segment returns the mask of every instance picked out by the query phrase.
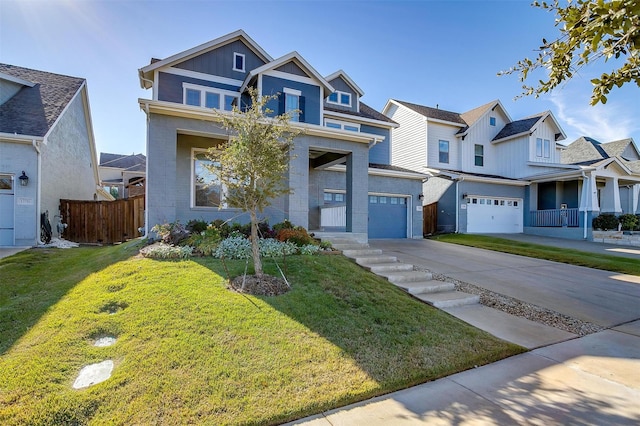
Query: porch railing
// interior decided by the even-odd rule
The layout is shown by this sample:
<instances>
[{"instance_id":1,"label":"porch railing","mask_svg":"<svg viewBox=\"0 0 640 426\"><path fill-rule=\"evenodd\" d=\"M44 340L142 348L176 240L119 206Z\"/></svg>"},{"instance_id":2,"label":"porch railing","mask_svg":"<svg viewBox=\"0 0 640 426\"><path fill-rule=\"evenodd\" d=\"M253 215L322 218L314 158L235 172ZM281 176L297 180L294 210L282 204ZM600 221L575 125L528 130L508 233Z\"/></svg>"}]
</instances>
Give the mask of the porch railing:
<instances>
[{"instance_id":1,"label":"porch railing","mask_svg":"<svg viewBox=\"0 0 640 426\"><path fill-rule=\"evenodd\" d=\"M320 226L324 228L325 227L346 227L346 205L340 205L338 206L324 207L320 207Z\"/></svg>"},{"instance_id":2,"label":"porch railing","mask_svg":"<svg viewBox=\"0 0 640 426\"><path fill-rule=\"evenodd\" d=\"M530 211L530 226L535 227L560 227L564 226L571 227L579 227L579 208L571 208L569 209L555 209Z\"/></svg>"}]
</instances>

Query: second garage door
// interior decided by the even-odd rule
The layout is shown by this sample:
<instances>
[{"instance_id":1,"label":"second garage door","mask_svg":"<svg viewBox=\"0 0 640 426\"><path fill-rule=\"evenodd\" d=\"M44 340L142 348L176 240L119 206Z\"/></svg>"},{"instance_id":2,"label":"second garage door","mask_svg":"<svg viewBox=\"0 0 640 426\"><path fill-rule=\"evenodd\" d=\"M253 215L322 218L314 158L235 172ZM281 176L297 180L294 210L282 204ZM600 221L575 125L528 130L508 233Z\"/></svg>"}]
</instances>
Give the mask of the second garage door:
<instances>
[{"instance_id":1,"label":"second garage door","mask_svg":"<svg viewBox=\"0 0 640 426\"><path fill-rule=\"evenodd\" d=\"M368 234L369 238L407 238L407 220L408 210L407 212L408 198L400 196L373 195L369 194L369 213Z\"/></svg>"},{"instance_id":2,"label":"second garage door","mask_svg":"<svg viewBox=\"0 0 640 426\"><path fill-rule=\"evenodd\" d=\"M501 198L473 196L467 199L467 233L523 233L523 222L522 199Z\"/></svg>"}]
</instances>

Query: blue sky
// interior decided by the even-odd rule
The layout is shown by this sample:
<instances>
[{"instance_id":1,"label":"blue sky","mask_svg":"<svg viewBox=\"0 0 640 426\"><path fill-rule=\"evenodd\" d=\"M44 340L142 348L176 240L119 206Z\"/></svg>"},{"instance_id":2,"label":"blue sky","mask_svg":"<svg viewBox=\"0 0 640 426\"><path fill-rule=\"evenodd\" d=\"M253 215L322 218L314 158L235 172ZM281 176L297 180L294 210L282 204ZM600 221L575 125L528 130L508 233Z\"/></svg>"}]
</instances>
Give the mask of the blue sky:
<instances>
[{"instance_id":1,"label":"blue sky","mask_svg":"<svg viewBox=\"0 0 640 426\"><path fill-rule=\"evenodd\" d=\"M589 107L590 79L613 66L608 64L583 69L574 79L548 96L513 100L521 91L521 85L516 76L497 77L497 71L507 69L526 56L533 57L542 37L550 39L557 35L553 14L530 6L529 1L276 1L184 1L1 0L0 5L0 61L9 64L87 78L95 136L98 152L137 153L146 151L146 116L139 109L137 98L151 98L151 93L140 88L137 70L148 64L151 57L164 58L242 28L275 59L296 49L323 76L342 68L365 91L364 102L380 111L389 97L458 112L463 112L498 98L514 120L547 110L553 111L571 141L584 134L604 142L629 137L640 143L640 89L629 84L612 92L605 106Z\"/></svg>"}]
</instances>

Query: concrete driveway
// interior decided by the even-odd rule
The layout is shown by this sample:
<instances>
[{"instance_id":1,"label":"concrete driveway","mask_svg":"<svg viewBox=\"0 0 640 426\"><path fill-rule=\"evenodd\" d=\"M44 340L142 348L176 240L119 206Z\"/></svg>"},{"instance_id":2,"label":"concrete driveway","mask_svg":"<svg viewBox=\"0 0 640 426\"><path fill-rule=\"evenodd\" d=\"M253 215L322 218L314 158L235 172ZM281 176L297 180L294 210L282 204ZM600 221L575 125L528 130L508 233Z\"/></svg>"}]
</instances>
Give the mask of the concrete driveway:
<instances>
[{"instance_id":1,"label":"concrete driveway","mask_svg":"<svg viewBox=\"0 0 640 426\"><path fill-rule=\"evenodd\" d=\"M0 259L11 256L19 252L29 249L31 247L0 247Z\"/></svg>"},{"instance_id":2,"label":"concrete driveway","mask_svg":"<svg viewBox=\"0 0 640 426\"><path fill-rule=\"evenodd\" d=\"M371 247L382 249L385 254L397 256L399 260L426 268L432 271L466 282L585 321L597 324L607 328L640 319L640 277L621 274L479 249L429 240L370 240Z\"/></svg>"}]
</instances>

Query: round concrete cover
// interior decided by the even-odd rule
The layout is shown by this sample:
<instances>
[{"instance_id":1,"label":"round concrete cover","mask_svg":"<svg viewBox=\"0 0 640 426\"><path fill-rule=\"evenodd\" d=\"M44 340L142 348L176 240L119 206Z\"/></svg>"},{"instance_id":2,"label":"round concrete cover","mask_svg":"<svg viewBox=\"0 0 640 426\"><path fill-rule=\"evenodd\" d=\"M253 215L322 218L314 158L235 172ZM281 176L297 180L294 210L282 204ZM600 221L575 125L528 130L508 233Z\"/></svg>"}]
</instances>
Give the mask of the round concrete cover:
<instances>
[{"instance_id":1,"label":"round concrete cover","mask_svg":"<svg viewBox=\"0 0 640 426\"><path fill-rule=\"evenodd\" d=\"M113 360L108 360L83 367L73 385L74 390L88 387L104 381L110 378L114 365Z\"/></svg>"},{"instance_id":2,"label":"round concrete cover","mask_svg":"<svg viewBox=\"0 0 640 426\"><path fill-rule=\"evenodd\" d=\"M106 347L115 344L116 340L114 337L106 336L108 337L102 337L96 340L94 344L94 346L99 347Z\"/></svg>"}]
</instances>

